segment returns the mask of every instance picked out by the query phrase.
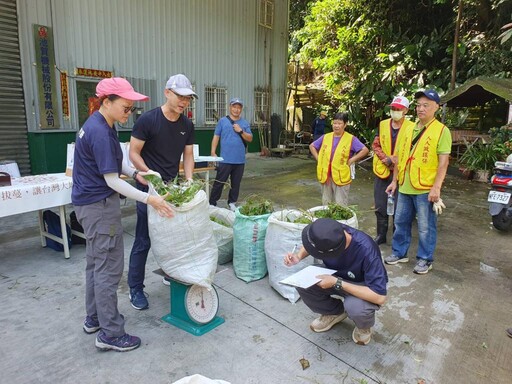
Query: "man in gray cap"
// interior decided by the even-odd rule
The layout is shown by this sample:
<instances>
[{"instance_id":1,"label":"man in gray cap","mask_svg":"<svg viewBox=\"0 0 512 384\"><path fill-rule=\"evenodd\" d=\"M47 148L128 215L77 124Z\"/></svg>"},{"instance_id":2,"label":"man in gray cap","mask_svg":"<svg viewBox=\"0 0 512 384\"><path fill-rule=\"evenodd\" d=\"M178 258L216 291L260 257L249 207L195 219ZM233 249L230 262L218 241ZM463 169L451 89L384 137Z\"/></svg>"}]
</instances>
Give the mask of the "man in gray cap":
<instances>
[{"instance_id":1,"label":"man in gray cap","mask_svg":"<svg viewBox=\"0 0 512 384\"><path fill-rule=\"evenodd\" d=\"M288 253L284 258L284 264L288 266L295 265L309 255L321 260L327 268L338 271L333 275L321 275L316 277L322 280L309 288L297 288L302 300L313 311L321 315L309 325L314 332L325 332L348 317L353 320L356 325L352 333L353 340L356 344L365 345L371 341L372 328L375 323L375 313L386 300L388 280L386 270L382 262L381 255L378 245L365 233L334 220L321 218L304 228L302 232L302 248L296 253ZM332 295L341 296L342 300Z\"/></svg>"},{"instance_id":2,"label":"man in gray cap","mask_svg":"<svg viewBox=\"0 0 512 384\"><path fill-rule=\"evenodd\" d=\"M181 73L170 77L166 84L164 92L166 100L163 105L146 112L139 117L133 127L129 151L130 159L137 170L134 174L135 179L137 171L145 171L151 169L159 173L165 182L172 180L179 174L180 159L183 153L183 166L186 180L192 179L194 167L193 146L195 138L194 133L194 125L183 113L190 103L192 97L198 98L188 78ZM128 275L128 284L130 288L130 299L132 307L139 310L147 309L149 305L144 290L145 267L148 253L151 245L149 236L147 206L137 202L137 218L135 240L131 251ZM137 182L136 185L138 189L147 192L148 187Z\"/></svg>"},{"instance_id":3,"label":"man in gray cap","mask_svg":"<svg viewBox=\"0 0 512 384\"><path fill-rule=\"evenodd\" d=\"M437 92L432 89L415 92L416 109L418 120L416 124L401 131L396 143L395 152L393 180L386 190L388 194L393 194L398 186L398 195L395 214L395 229L392 242L392 254L385 258L385 264L408 263L407 253L411 242L411 231L413 220L417 219L419 241L416 258L416 264L412 272L419 274L427 274L432 268L433 259L437 238L437 216L445 207L441 199L441 188L447 172L452 143L451 134L448 128L434 117L440 106L440 98Z\"/></svg>"},{"instance_id":4,"label":"man in gray cap","mask_svg":"<svg viewBox=\"0 0 512 384\"><path fill-rule=\"evenodd\" d=\"M239 98L231 98L229 108L229 114L218 121L211 144L211 156L217 156L216 153L219 142L221 146L220 155L223 159L219 164L217 168L217 174L210 195L209 203L215 207L221 196L223 188L229 177L230 181L230 189L227 202L230 209L234 211L236 208L235 204L238 200L240 187L246 160L246 150L247 143L251 142L253 138L249 123L241 117L243 106L243 101Z\"/></svg>"}]
</instances>

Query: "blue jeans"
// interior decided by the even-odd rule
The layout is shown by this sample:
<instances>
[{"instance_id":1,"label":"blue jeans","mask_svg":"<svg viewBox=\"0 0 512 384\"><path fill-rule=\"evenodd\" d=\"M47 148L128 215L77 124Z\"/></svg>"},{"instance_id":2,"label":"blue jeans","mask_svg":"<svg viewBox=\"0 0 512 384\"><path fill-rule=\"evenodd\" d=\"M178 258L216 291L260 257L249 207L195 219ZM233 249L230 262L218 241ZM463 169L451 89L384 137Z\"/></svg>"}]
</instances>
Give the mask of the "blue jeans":
<instances>
[{"instance_id":1,"label":"blue jeans","mask_svg":"<svg viewBox=\"0 0 512 384\"><path fill-rule=\"evenodd\" d=\"M147 205L140 202L136 202L136 209L137 217L135 237L130 256L128 275L128 284L131 289L144 289L145 267L149 250L151 246L149 234L147 209ZM145 192L148 192L148 187L141 184L137 183L137 188Z\"/></svg>"},{"instance_id":2,"label":"blue jeans","mask_svg":"<svg viewBox=\"0 0 512 384\"><path fill-rule=\"evenodd\" d=\"M411 227L415 217L417 218L419 242L417 253L417 258L426 260L432 263L437 239L437 217L432 208L434 204L428 201L428 193L417 195L412 195L404 194L399 192L398 196L394 222L395 228L392 243L392 254L401 257L406 257L411 241Z\"/></svg>"}]
</instances>

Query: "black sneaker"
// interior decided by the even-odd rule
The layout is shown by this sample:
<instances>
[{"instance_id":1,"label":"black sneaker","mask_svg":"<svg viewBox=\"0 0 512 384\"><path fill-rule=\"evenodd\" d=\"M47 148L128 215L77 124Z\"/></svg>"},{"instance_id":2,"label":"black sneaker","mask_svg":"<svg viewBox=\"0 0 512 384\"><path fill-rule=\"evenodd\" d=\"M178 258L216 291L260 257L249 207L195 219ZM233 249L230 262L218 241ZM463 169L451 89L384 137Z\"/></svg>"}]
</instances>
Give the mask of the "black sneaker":
<instances>
[{"instance_id":1,"label":"black sneaker","mask_svg":"<svg viewBox=\"0 0 512 384\"><path fill-rule=\"evenodd\" d=\"M92 334L100 330L101 328L98 319L93 317L87 316L86 317L84 321L83 328L84 332L88 334Z\"/></svg>"},{"instance_id":2,"label":"black sneaker","mask_svg":"<svg viewBox=\"0 0 512 384\"><path fill-rule=\"evenodd\" d=\"M96 338L95 344L98 349L105 351L109 350L113 350L121 352L128 351L135 349L139 347L141 343L141 339L135 336L132 336L126 333L122 336L118 337L109 337L105 335L104 331L100 331Z\"/></svg>"},{"instance_id":3,"label":"black sneaker","mask_svg":"<svg viewBox=\"0 0 512 384\"><path fill-rule=\"evenodd\" d=\"M130 293L129 296L132 307L138 310L143 310L148 308L149 304L143 289L130 289Z\"/></svg>"}]
</instances>

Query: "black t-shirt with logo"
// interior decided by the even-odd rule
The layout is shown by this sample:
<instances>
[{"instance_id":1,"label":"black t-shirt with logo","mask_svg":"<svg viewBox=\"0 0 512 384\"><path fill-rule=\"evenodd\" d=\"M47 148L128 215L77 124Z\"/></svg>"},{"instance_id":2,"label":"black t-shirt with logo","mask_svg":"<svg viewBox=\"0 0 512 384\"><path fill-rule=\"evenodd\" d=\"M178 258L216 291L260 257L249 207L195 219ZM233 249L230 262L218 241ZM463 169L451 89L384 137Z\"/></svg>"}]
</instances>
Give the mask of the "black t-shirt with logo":
<instances>
[{"instance_id":1,"label":"black t-shirt with logo","mask_svg":"<svg viewBox=\"0 0 512 384\"><path fill-rule=\"evenodd\" d=\"M180 115L179 119L175 122L169 121L164 115L160 106L141 115L134 125L132 132L132 136L145 142L141 152L141 156L146 164L150 169L160 173L164 181L168 181L174 179L179 171L179 167L180 159L186 145L193 145L195 140L194 125L186 116Z\"/></svg>"}]
</instances>

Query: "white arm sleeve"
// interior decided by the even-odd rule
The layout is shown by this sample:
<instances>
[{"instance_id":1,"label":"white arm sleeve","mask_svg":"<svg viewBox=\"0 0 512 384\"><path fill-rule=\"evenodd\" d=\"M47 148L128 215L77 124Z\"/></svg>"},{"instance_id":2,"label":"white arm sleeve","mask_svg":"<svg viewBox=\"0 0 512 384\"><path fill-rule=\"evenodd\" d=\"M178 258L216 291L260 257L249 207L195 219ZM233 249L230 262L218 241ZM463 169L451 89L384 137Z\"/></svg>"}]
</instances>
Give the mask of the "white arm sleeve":
<instances>
[{"instance_id":1,"label":"white arm sleeve","mask_svg":"<svg viewBox=\"0 0 512 384\"><path fill-rule=\"evenodd\" d=\"M104 175L104 178L108 186L118 193L127 197L134 200L142 202L146 204L149 197L149 194L141 191L133 187L127 182L123 180L115 173L109 173Z\"/></svg>"},{"instance_id":2,"label":"white arm sleeve","mask_svg":"<svg viewBox=\"0 0 512 384\"><path fill-rule=\"evenodd\" d=\"M122 174L123 174L129 177L132 177L133 173L134 173L135 169L129 166L123 161L122 164Z\"/></svg>"}]
</instances>

